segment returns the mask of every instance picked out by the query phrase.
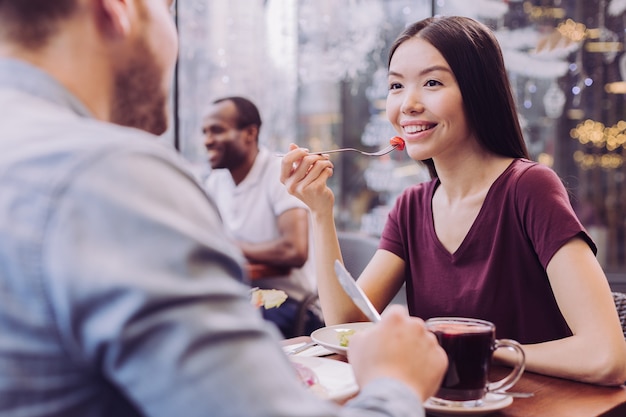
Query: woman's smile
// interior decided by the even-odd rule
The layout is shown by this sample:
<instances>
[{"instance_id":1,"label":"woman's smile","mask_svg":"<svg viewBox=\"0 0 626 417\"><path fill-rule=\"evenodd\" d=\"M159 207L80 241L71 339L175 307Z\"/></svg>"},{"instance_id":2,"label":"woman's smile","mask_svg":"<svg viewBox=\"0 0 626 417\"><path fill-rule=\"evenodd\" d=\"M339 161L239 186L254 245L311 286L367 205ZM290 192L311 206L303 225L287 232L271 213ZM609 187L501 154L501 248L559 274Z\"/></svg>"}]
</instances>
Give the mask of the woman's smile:
<instances>
[{"instance_id":1,"label":"woman's smile","mask_svg":"<svg viewBox=\"0 0 626 417\"><path fill-rule=\"evenodd\" d=\"M438 125L434 123L411 123L403 124L401 123L402 128L406 136L414 135L429 131Z\"/></svg>"}]
</instances>

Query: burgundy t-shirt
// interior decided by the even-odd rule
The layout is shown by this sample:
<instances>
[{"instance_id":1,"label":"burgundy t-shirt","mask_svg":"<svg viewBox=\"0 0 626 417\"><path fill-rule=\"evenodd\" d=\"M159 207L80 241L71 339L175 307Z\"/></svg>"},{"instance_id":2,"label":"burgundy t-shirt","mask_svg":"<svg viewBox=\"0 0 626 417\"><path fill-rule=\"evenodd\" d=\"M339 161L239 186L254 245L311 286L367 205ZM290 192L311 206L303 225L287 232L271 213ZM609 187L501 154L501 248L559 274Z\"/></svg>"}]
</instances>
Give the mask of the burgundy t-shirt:
<instances>
[{"instance_id":1,"label":"burgundy t-shirt","mask_svg":"<svg viewBox=\"0 0 626 417\"><path fill-rule=\"evenodd\" d=\"M450 254L440 242L435 232L431 205L433 194L439 183L437 179L410 187L399 197L390 213L382 235L380 247L404 258L406 265L407 300L410 314L425 319L437 316L458 316L480 318L496 323L497 338L511 338L523 343L534 343L557 339L572 335L556 303L546 272L546 266L559 248L578 234L586 240L595 253L595 245L574 213L564 186L553 170L531 161L519 159L513 162L492 185L478 215L461 245L454 254Z\"/></svg>"}]
</instances>

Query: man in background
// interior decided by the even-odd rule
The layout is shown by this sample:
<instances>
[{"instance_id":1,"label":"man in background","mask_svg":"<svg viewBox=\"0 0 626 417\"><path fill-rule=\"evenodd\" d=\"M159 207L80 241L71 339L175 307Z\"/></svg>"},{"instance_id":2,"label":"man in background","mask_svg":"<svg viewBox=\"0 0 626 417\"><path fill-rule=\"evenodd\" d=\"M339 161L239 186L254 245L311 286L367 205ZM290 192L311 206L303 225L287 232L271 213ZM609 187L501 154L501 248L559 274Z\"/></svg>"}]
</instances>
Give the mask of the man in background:
<instances>
[{"instance_id":1,"label":"man in background","mask_svg":"<svg viewBox=\"0 0 626 417\"><path fill-rule=\"evenodd\" d=\"M278 326L285 338L306 335L323 326L317 300L317 294L311 253L313 248L309 243L309 219L308 209L300 200L289 194L280 180L281 160L259 144L259 135L262 122L257 106L245 97L224 97L213 102L203 117L202 126L211 172L206 182L207 191L216 201L227 229L232 235L247 261L246 267L253 286L265 289L277 289L285 291L288 297L284 303L277 308L262 310L265 318Z\"/></svg>"},{"instance_id":2,"label":"man in background","mask_svg":"<svg viewBox=\"0 0 626 417\"><path fill-rule=\"evenodd\" d=\"M446 364L445 355L419 319L408 317L406 311L391 312L370 331L354 335L350 349L351 361L362 393L343 409L320 399L300 385L279 344L279 335L250 305L248 285L244 286L240 251L228 242L216 208L181 157L156 139L167 128L167 99L177 52L177 36L170 10L173 0L0 0L0 267L0 414L4 417L81 417L372 416L424 415L420 404L436 390Z\"/></svg>"}]
</instances>

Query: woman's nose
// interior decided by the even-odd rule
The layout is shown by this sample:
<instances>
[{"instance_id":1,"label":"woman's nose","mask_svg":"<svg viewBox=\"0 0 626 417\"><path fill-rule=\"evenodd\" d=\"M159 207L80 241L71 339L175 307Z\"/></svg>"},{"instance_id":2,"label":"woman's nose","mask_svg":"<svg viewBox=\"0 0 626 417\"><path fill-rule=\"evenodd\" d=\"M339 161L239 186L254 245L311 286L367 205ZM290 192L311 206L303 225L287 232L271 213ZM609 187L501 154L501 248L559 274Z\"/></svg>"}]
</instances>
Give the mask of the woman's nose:
<instances>
[{"instance_id":1,"label":"woman's nose","mask_svg":"<svg viewBox=\"0 0 626 417\"><path fill-rule=\"evenodd\" d=\"M412 93L414 94L407 94L402 103L401 108L402 113L407 114L411 114L420 113L424 111L424 106L421 99L418 94Z\"/></svg>"}]
</instances>

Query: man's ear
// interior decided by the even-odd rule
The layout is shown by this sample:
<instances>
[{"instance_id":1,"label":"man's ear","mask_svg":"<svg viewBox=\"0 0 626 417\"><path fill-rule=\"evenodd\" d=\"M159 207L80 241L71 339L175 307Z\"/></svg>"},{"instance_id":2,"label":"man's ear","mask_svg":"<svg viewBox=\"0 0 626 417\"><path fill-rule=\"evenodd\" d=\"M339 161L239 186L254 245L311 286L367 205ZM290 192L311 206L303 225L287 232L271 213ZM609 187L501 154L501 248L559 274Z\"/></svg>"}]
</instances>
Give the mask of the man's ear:
<instances>
[{"instance_id":1,"label":"man's ear","mask_svg":"<svg viewBox=\"0 0 626 417\"><path fill-rule=\"evenodd\" d=\"M254 139L256 142L259 133L259 129L258 126L252 125L250 125L245 128L245 131L250 139Z\"/></svg>"},{"instance_id":2,"label":"man's ear","mask_svg":"<svg viewBox=\"0 0 626 417\"><path fill-rule=\"evenodd\" d=\"M98 4L98 18L101 29L107 34L115 37L126 36L130 31L130 21L129 10L131 0L97 0L94 2Z\"/></svg>"}]
</instances>

